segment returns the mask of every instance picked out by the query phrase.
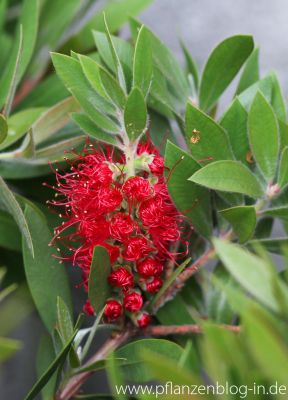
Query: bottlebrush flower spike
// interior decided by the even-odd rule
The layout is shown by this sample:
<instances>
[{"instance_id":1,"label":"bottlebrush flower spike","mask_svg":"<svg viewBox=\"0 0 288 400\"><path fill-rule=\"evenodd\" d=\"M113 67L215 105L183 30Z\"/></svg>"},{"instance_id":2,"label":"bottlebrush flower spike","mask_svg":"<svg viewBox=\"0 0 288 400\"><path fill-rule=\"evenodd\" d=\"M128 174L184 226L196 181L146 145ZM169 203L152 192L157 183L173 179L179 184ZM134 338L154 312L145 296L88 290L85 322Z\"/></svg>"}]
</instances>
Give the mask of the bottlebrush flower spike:
<instances>
[{"instance_id":1,"label":"bottlebrush flower spike","mask_svg":"<svg viewBox=\"0 0 288 400\"><path fill-rule=\"evenodd\" d=\"M163 275L168 262L177 256L171 252L171 245L180 239L184 220L171 201L164 176L164 161L151 141L147 139L138 145L135 163L137 167L135 176L128 176L125 155L111 146L99 147L88 140L82 151L74 154L73 160L66 159L70 169L61 171L55 170L57 185L52 187L56 190L56 199L48 203L60 208L60 216L63 220L62 224L56 228L52 244L61 243L65 249L61 256L57 255L61 262L65 261L81 268L83 276L84 289L88 289L88 281L94 246L100 245L106 248L110 256L111 272L108 281L116 298L107 300L103 315L108 322L130 317L138 327L146 327L152 318L143 310L145 306L145 292L156 293L161 288ZM94 310L88 300L83 308L87 314L92 315Z\"/></svg>"}]
</instances>

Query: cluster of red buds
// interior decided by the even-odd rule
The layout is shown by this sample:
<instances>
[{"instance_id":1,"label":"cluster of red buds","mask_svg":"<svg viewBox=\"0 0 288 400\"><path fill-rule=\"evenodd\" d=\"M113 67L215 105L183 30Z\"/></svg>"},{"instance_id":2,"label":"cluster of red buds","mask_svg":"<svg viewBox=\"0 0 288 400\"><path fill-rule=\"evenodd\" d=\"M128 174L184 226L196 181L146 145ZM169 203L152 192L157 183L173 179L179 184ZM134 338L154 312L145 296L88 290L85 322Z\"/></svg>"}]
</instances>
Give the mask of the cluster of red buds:
<instances>
[{"instance_id":1,"label":"cluster of red buds","mask_svg":"<svg viewBox=\"0 0 288 400\"><path fill-rule=\"evenodd\" d=\"M135 176L128 176L125 156L119 151L109 146L101 147L88 140L82 152L75 154L73 159L67 159L70 168L68 172L64 170L56 170L57 186L52 186L56 191L56 199L48 202L54 206L61 207L62 226L56 227L52 245L60 241L68 250L66 255L58 256L61 261L71 262L82 269L84 286L87 291L90 267L94 246L101 245L107 249L112 267L108 281L112 289L113 297L107 299L104 314L107 321L121 320L124 316L129 317L138 327L146 327L150 322L151 316L145 311L145 300L161 288L166 264L176 256L171 251L171 245L180 240L183 219L173 204L168 193L164 172L164 161L150 139L146 138L144 143L138 144L135 160ZM83 309L89 314L94 314L94 310L88 300Z\"/></svg>"}]
</instances>

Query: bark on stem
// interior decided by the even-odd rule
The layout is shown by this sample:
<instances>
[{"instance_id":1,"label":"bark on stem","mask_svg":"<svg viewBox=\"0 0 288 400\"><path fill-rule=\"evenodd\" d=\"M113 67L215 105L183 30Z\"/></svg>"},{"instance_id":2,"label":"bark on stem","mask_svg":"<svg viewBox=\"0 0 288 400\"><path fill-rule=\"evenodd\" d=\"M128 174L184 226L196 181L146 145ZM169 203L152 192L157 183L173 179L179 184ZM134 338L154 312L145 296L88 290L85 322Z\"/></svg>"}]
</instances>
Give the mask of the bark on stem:
<instances>
[{"instance_id":1,"label":"bark on stem","mask_svg":"<svg viewBox=\"0 0 288 400\"><path fill-rule=\"evenodd\" d=\"M182 325L160 326L162 325L156 326L152 326L147 328L143 331L144 335L151 336L155 337L156 336L178 335L188 335L192 333L200 334L203 333L201 326L197 325L193 325L189 324L191 325ZM231 331L236 332L240 332L241 329L240 326L230 325L221 324L219 327L220 328Z\"/></svg>"},{"instance_id":2,"label":"bark on stem","mask_svg":"<svg viewBox=\"0 0 288 400\"><path fill-rule=\"evenodd\" d=\"M97 361L107 358L108 355L116 349L122 344L127 341L131 334L131 330L126 330L121 333L108 339L104 344L82 367L84 368ZM65 386L56 396L56 400L68 400L77 393L79 389L83 384L93 373L93 371L86 371L88 372L83 372L72 377L70 379Z\"/></svg>"}]
</instances>

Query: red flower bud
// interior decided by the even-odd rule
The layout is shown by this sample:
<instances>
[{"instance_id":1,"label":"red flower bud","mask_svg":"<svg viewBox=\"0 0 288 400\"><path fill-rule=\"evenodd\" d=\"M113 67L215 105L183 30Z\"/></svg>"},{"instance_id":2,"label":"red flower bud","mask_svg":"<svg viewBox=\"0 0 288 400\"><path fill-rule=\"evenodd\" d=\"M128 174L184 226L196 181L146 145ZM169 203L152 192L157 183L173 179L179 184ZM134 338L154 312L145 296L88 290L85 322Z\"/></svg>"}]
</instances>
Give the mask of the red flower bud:
<instances>
[{"instance_id":1,"label":"red flower bud","mask_svg":"<svg viewBox=\"0 0 288 400\"><path fill-rule=\"evenodd\" d=\"M138 176L136 176L128 179L124 184L122 190L124 194L128 200L135 200L140 202L150 197L153 193L153 189L148 180Z\"/></svg>"},{"instance_id":2,"label":"red flower bud","mask_svg":"<svg viewBox=\"0 0 288 400\"><path fill-rule=\"evenodd\" d=\"M151 321L151 317L148 313L144 312L138 316L136 320L137 326L141 328L144 328L149 325Z\"/></svg>"},{"instance_id":3,"label":"red flower bud","mask_svg":"<svg viewBox=\"0 0 288 400\"><path fill-rule=\"evenodd\" d=\"M104 316L110 321L116 320L117 319L121 316L122 312L122 306L118 301L114 300L108 300L106 303L106 305L104 311Z\"/></svg>"},{"instance_id":4,"label":"red flower bud","mask_svg":"<svg viewBox=\"0 0 288 400\"><path fill-rule=\"evenodd\" d=\"M121 287L124 288L133 287L134 283L133 275L125 268L121 267L116 270L111 272L111 273L108 278L108 281L111 286Z\"/></svg>"},{"instance_id":5,"label":"red flower bud","mask_svg":"<svg viewBox=\"0 0 288 400\"><path fill-rule=\"evenodd\" d=\"M110 225L109 229L111 237L115 239L120 241L122 240L133 232L135 228L135 225L133 221L129 215L122 212L120 212L113 215L110 221Z\"/></svg>"},{"instance_id":6,"label":"red flower bud","mask_svg":"<svg viewBox=\"0 0 288 400\"><path fill-rule=\"evenodd\" d=\"M90 300L87 300L83 307L83 310L87 315L91 316L95 315L94 309L90 302Z\"/></svg>"},{"instance_id":7,"label":"red flower bud","mask_svg":"<svg viewBox=\"0 0 288 400\"><path fill-rule=\"evenodd\" d=\"M131 292L131 293L126 294L124 298L124 306L127 311L132 312L136 312L140 310L143 304L143 299L141 295L139 293L135 292Z\"/></svg>"},{"instance_id":8,"label":"red flower bud","mask_svg":"<svg viewBox=\"0 0 288 400\"><path fill-rule=\"evenodd\" d=\"M150 251L154 250L149 246L146 238L144 237L137 236L129 239L125 242L125 248L123 254L122 254L125 260L130 261L136 261L148 255Z\"/></svg>"},{"instance_id":9,"label":"red flower bud","mask_svg":"<svg viewBox=\"0 0 288 400\"><path fill-rule=\"evenodd\" d=\"M158 292L160 288L161 288L163 283L162 279L158 277L154 277L152 281L148 282L146 282L146 291L150 293L154 293Z\"/></svg>"},{"instance_id":10,"label":"red flower bud","mask_svg":"<svg viewBox=\"0 0 288 400\"><path fill-rule=\"evenodd\" d=\"M137 264L137 270L139 274L145 277L151 277L159 275L163 272L163 265L158 261L152 258L147 258Z\"/></svg>"},{"instance_id":11,"label":"red flower bud","mask_svg":"<svg viewBox=\"0 0 288 400\"><path fill-rule=\"evenodd\" d=\"M149 164L149 168L152 173L158 176L162 176L164 172L164 160L161 156L155 155L152 162Z\"/></svg>"}]
</instances>

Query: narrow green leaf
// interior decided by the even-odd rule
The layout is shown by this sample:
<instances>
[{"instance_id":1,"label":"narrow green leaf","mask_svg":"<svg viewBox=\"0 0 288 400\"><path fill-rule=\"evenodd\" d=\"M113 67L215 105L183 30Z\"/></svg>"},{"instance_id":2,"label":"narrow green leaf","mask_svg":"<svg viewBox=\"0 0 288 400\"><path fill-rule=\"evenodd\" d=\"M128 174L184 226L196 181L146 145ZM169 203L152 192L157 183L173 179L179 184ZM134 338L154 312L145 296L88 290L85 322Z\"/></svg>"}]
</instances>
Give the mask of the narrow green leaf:
<instances>
[{"instance_id":1,"label":"narrow green leaf","mask_svg":"<svg viewBox=\"0 0 288 400\"><path fill-rule=\"evenodd\" d=\"M78 57L82 67L84 73L87 79L95 91L105 98L107 98L107 95L103 87L100 76L100 66L90 57L83 55L78 54Z\"/></svg>"},{"instance_id":2,"label":"narrow green leaf","mask_svg":"<svg viewBox=\"0 0 288 400\"><path fill-rule=\"evenodd\" d=\"M106 369L111 390L115 397L116 398L120 400L128 400L128 398L126 394L120 393L115 389L121 387L125 384L124 375L121 370L117 364L116 359L113 353L106 361Z\"/></svg>"},{"instance_id":3,"label":"narrow green leaf","mask_svg":"<svg viewBox=\"0 0 288 400\"><path fill-rule=\"evenodd\" d=\"M138 87L142 92L145 97L146 97L150 89L153 71L152 54L151 46L150 41L150 36L148 31L144 25L140 29L138 35L135 46L134 60L133 67L133 87Z\"/></svg>"},{"instance_id":4,"label":"narrow green leaf","mask_svg":"<svg viewBox=\"0 0 288 400\"><path fill-rule=\"evenodd\" d=\"M199 82L198 71L197 66L191 55L186 46L182 40L180 40L180 44L185 58L186 64L186 68L188 73L192 75L194 81L195 89L198 90Z\"/></svg>"},{"instance_id":5,"label":"narrow green leaf","mask_svg":"<svg viewBox=\"0 0 288 400\"><path fill-rule=\"evenodd\" d=\"M36 360L36 364L37 378L39 379L53 361L55 357L55 352L51 336L45 335L40 338L37 354ZM41 392L42 400L51 400L55 392L57 377L57 375L54 371L54 373L46 384L43 388Z\"/></svg>"},{"instance_id":6,"label":"narrow green leaf","mask_svg":"<svg viewBox=\"0 0 288 400\"><path fill-rule=\"evenodd\" d=\"M145 131L147 123L147 110L145 100L142 93L139 89L135 87L130 93L125 107L124 114L124 120L126 131L130 139L133 141Z\"/></svg>"},{"instance_id":7,"label":"narrow green leaf","mask_svg":"<svg viewBox=\"0 0 288 400\"><path fill-rule=\"evenodd\" d=\"M28 131L31 127L35 120L38 119L43 112L46 111L46 108L39 107L39 108L29 108L14 114L8 118L7 122L8 124L8 134L6 138L0 145L0 151L8 147L13 144L24 136Z\"/></svg>"},{"instance_id":8,"label":"narrow green leaf","mask_svg":"<svg viewBox=\"0 0 288 400\"><path fill-rule=\"evenodd\" d=\"M272 95L271 104L275 113L277 117L280 121L285 122L286 120L287 115L286 110L286 102L283 95L280 84L276 75L273 71L271 74L272 82L273 82Z\"/></svg>"},{"instance_id":9,"label":"narrow green leaf","mask_svg":"<svg viewBox=\"0 0 288 400\"><path fill-rule=\"evenodd\" d=\"M166 46L152 31L145 27L145 29L150 35L150 41L153 57L154 64L156 65L160 72L165 78L166 81L169 82L169 86L174 96L184 105L189 95L189 85L183 70L170 50ZM130 26L134 41L137 38L139 29L141 28L141 23L134 19L130 19ZM157 78L154 74L154 80Z\"/></svg>"},{"instance_id":10,"label":"narrow green leaf","mask_svg":"<svg viewBox=\"0 0 288 400\"><path fill-rule=\"evenodd\" d=\"M203 186L216 190L227 192L241 193L255 198L263 196L263 191L261 186L256 177L251 173L249 169L239 162L226 160L228 161L217 161L207 165L192 175L193 176L188 179Z\"/></svg>"},{"instance_id":11,"label":"narrow green leaf","mask_svg":"<svg viewBox=\"0 0 288 400\"><path fill-rule=\"evenodd\" d=\"M124 346L114 352L115 357L125 359L126 365L121 366L121 369L125 377L130 381L139 383L148 381L154 378L148 366L144 364L142 360L141 353L145 350L149 350L155 352L159 356L166 356L175 362L174 363L179 361L182 354L183 350L180 346L170 341L161 339L144 339L135 341Z\"/></svg>"},{"instance_id":12,"label":"narrow green leaf","mask_svg":"<svg viewBox=\"0 0 288 400\"><path fill-rule=\"evenodd\" d=\"M288 221L288 206L282 206L284 207L271 208L267 209L262 212L264 215L271 216L275 218L278 218L286 220L287 219Z\"/></svg>"},{"instance_id":13,"label":"narrow green leaf","mask_svg":"<svg viewBox=\"0 0 288 400\"><path fill-rule=\"evenodd\" d=\"M255 207L251 206L237 206L239 207L228 208L230 209L221 210L220 213L232 226L235 233L239 238L239 243L244 243L252 237L254 233L256 225L256 220L257 222Z\"/></svg>"},{"instance_id":14,"label":"narrow green leaf","mask_svg":"<svg viewBox=\"0 0 288 400\"><path fill-rule=\"evenodd\" d=\"M0 107L1 109L4 103L3 115L9 116L12 106L13 101L17 86L17 82L19 73L19 68L21 60L23 49L23 26L20 24L18 36L13 47L10 58L7 64L6 69L3 74L0 81L1 92L0 93ZM6 71L8 67L8 73Z\"/></svg>"},{"instance_id":15,"label":"narrow green leaf","mask_svg":"<svg viewBox=\"0 0 288 400\"><path fill-rule=\"evenodd\" d=\"M251 107L248 117L248 125L250 142L253 155L257 164L257 165L269 183L273 178L276 172L279 149L279 134L277 120L273 110L262 94L259 91L256 95Z\"/></svg>"},{"instance_id":16,"label":"narrow green leaf","mask_svg":"<svg viewBox=\"0 0 288 400\"><path fill-rule=\"evenodd\" d=\"M283 149L280 161L280 164L279 169L277 182L280 188L283 189L288 183L288 146Z\"/></svg>"},{"instance_id":17,"label":"narrow green leaf","mask_svg":"<svg viewBox=\"0 0 288 400\"><path fill-rule=\"evenodd\" d=\"M238 98L241 103L248 112L254 99L258 91L262 91L261 92L269 103L272 101L273 83L273 78L272 74L267 75L267 76L255 83L251 86L238 95Z\"/></svg>"},{"instance_id":18,"label":"narrow green leaf","mask_svg":"<svg viewBox=\"0 0 288 400\"><path fill-rule=\"evenodd\" d=\"M125 105L126 101L126 97L121 87L118 83L115 78L104 69L101 67L99 67L99 72L101 81L104 89L107 95L118 108L123 109Z\"/></svg>"},{"instance_id":19,"label":"narrow green leaf","mask_svg":"<svg viewBox=\"0 0 288 400\"><path fill-rule=\"evenodd\" d=\"M0 338L0 363L4 362L5 361L15 354L16 352L20 350L22 346L21 342L12 339L1 337Z\"/></svg>"},{"instance_id":20,"label":"narrow green leaf","mask_svg":"<svg viewBox=\"0 0 288 400\"><path fill-rule=\"evenodd\" d=\"M64 342L65 344L73 334L73 325L72 318L70 312L70 311L65 303L62 298L58 296L57 299L57 318L59 331Z\"/></svg>"},{"instance_id":21,"label":"narrow green leaf","mask_svg":"<svg viewBox=\"0 0 288 400\"><path fill-rule=\"evenodd\" d=\"M98 313L102 310L109 295L111 289L108 283L107 279L111 271L110 260L109 255L107 251L104 247L100 246L95 246L94 248L92 261L90 269L88 288L88 296L91 303L96 313Z\"/></svg>"},{"instance_id":22,"label":"narrow green leaf","mask_svg":"<svg viewBox=\"0 0 288 400\"><path fill-rule=\"evenodd\" d=\"M14 195L10 190L0 175L0 192L1 196L0 200L3 204L6 210L12 215L20 230L23 236L25 241L31 257L34 258L34 248L32 238L26 218Z\"/></svg>"},{"instance_id":23,"label":"narrow green leaf","mask_svg":"<svg viewBox=\"0 0 288 400\"><path fill-rule=\"evenodd\" d=\"M104 21L105 31L107 36L110 50L116 69L117 73L117 77L120 85L125 93L127 93L127 89L125 77L121 62L118 55L116 50L111 36L110 33L106 19L105 14L103 15Z\"/></svg>"},{"instance_id":24,"label":"narrow green leaf","mask_svg":"<svg viewBox=\"0 0 288 400\"><path fill-rule=\"evenodd\" d=\"M29 231L31 235L35 253L33 259L24 240L23 245L23 253L25 272L32 297L43 321L50 332L53 329L57 321L57 297L61 296L70 310L72 309L71 303L70 290L65 269L57 261L53 256L53 252L52 248L48 246L52 236L49 230L44 216L35 206L31 207L29 203L25 205L25 217L28 222Z\"/></svg>"},{"instance_id":25,"label":"narrow green leaf","mask_svg":"<svg viewBox=\"0 0 288 400\"><path fill-rule=\"evenodd\" d=\"M182 271L183 271L190 262L191 260L191 258L186 259L181 265L177 266L171 275L167 280L165 280L163 285L156 295L152 300L150 304L149 305L150 308L153 308L153 305L157 303L157 302L161 297L168 289L174 282Z\"/></svg>"},{"instance_id":26,"label":"narrow green leaf","mask_svg":"<svg viewBox=\"0 0 288 400\"><path fill-rule=\"evenodd\" d=\"M95 123L103 130L110 132L116 132L120 129L112 119L105 115L105 113L113 112L114 109L112 105L108 109L107 101L103 103L104 99L95 92L87 80L84 75L79 61L65 55L54 53L52 55L52 60L57 73L67 88L79 102L81 106L93 121Z\"/></svg>"},{"instance_id":27,"label":"narrow green leaf","mask_svg":"<svg viewBox=\"0 0 288 400\"><path fill-rule=\"evenodd\" d=\"M200 167L191 156L169 141L167 141L165 153L165 165L168 169L167 175L169 176L168 181L168 189L172 199L178 209L181 213L189 218L193 224L194 228L201 234L206 237L210 237L212 231L211 216L211 204L209 191L200 186L194 184L188 180L192 173L197 171Z\"/></svg>"},{"instance_id":28,"label":"narrow green leaf","mask_svg":"<svg viewBox=\"0 0 288 400\"><path fill-rule=\"evenodd\" d=\"M260 245L264 248L269 252L274 253L279 255L283 255L283 253L284 249L288 247L288 238L286 237L274 237L276 238L268 239L263 239L251 240L246 244L253 247L255 245Z\"/></svg>"},{"instance_id":29,"label":"narrow green leaf","mask_svg":"<svg viewBox=\"0 0 288 400\"><path fill-rule=\"evenodd\" d=\"M0 145L4 140L5 142L6 136L7 138L8 128L7 121L4 115L0 114Z\"/></svg>"},{"instance_id":30,"label":"narrow green leaf","mask_svg":"<svg viewBox=\"0 0 288 400\"><path fill-rule=\"evenodd\" d=\"M224 265L232 275L242 286L247 291L269 308L275 311L280 311L280 306L277 300L272 281L272 276L276 277L276 272L272 272L271 267L265 261L243 249L237 245L218 239L214 239L213 242L217 253ZM288 290L285 291L285 285L278 279L278 284L282 287L286 297L286 301L288 301Z\"/></svg>"},{"instance_id":31,"label":"narrow green leaf","mask_svg":"<svg viewBox=\"0 0 288 400\"><path fill-rule=\"evenodd\" d=\"M247 165L247 155L250 149L249 144L248 138L247 123L248 113L236 97L222 117L219 123L225 129L228 134L229 140L234 154L236 159L242 162Z\"/></svg>"},{"instance_id":32,"label":"narrow green leaf","mask_svg":"<svg viewBox=\"0 0 288 400\"><path fill-rule=\"evenodd\" d=\"M73 97L68 97L68 98L56 104L50 108L37 119L33 124L32 128L34 140L36 144L38 144L44 141L54 134L68 123L70 119L70 113L81 110L78 104Z\"/></svg>"},{"instance_id":33,"label":"narrow green leaf","mask_svg":"<svg viewBox=\"0 0 288 400\"><path fill-rule=\"evenodd\" d=\"M187 141L193 157L198 163L220 160L234 159L226 133L223 128L219 125L211 118L200 110L189 103L187 103L185 121L186 129L185 127Z\"/></svg>"},{"instance_id":34,"label":"narrow green leaf","mask_svg":"<svg viewBox=\"0 0 288 400\"><path fill-rule=\"evenodd\" d=\"M83 135L79 136L73 137L69 139L57 142L49 146L42 147L38 150L36 150L35 155L35 160L45 160L51 162L55 162L64 161L68 154L64 153L76 148L84 145L86 137Z\"/></svg>"},{"instance_id":35,"label":"narrow green leaf","mask_svg":"<svg viewBox=\"0 0 288 400\"><path fill-rule=\"evenodd\" d=\"M77 332L74 332L72 336L54 360L49 366L39 379L33 386L29 392L24 399L25 400L33 400L50 379L59 366L66 358L69 352L75 336Z\"/></svg>"},{"instance_id":36,"label":"narrow green leaf","mask_svg":"<svg viewBox=\"0 0 288 400\"><path fill-rule=\"evenodd\" d=\"M259 80L259 49L255 48L248 58L243 69L236 91L236 95L240 94L242 92Z\"/></svg>"},{"instance_id":37,"label":"narrow green leaf","mask_svg":"<svg viewBox=\"0 0 288 400\"><path fill-rule=\"evenodd\" d=\"M90 136L91 136L102 142L114 145L117 145L117 141L115 137L114 136L103 131L96 125L94 123L89 117L84 114L76 113L72 113L72 118L83 131L84 132Z\"/></svg>"},{"instance_id":38,"label":"narrow green leaf","mask_svg":"<svg viewBox=\"0 0 288 400\"><path fill-rule=\"evenodd\" d=\"M209 110L214 106L218 99L236 75L245 61L253 50L254 45L252 37L247 35L236 35L226 39L215 48L209 57L204 69L200 86L200 107L205 110Z\"/></svg>"}]
</instances>

